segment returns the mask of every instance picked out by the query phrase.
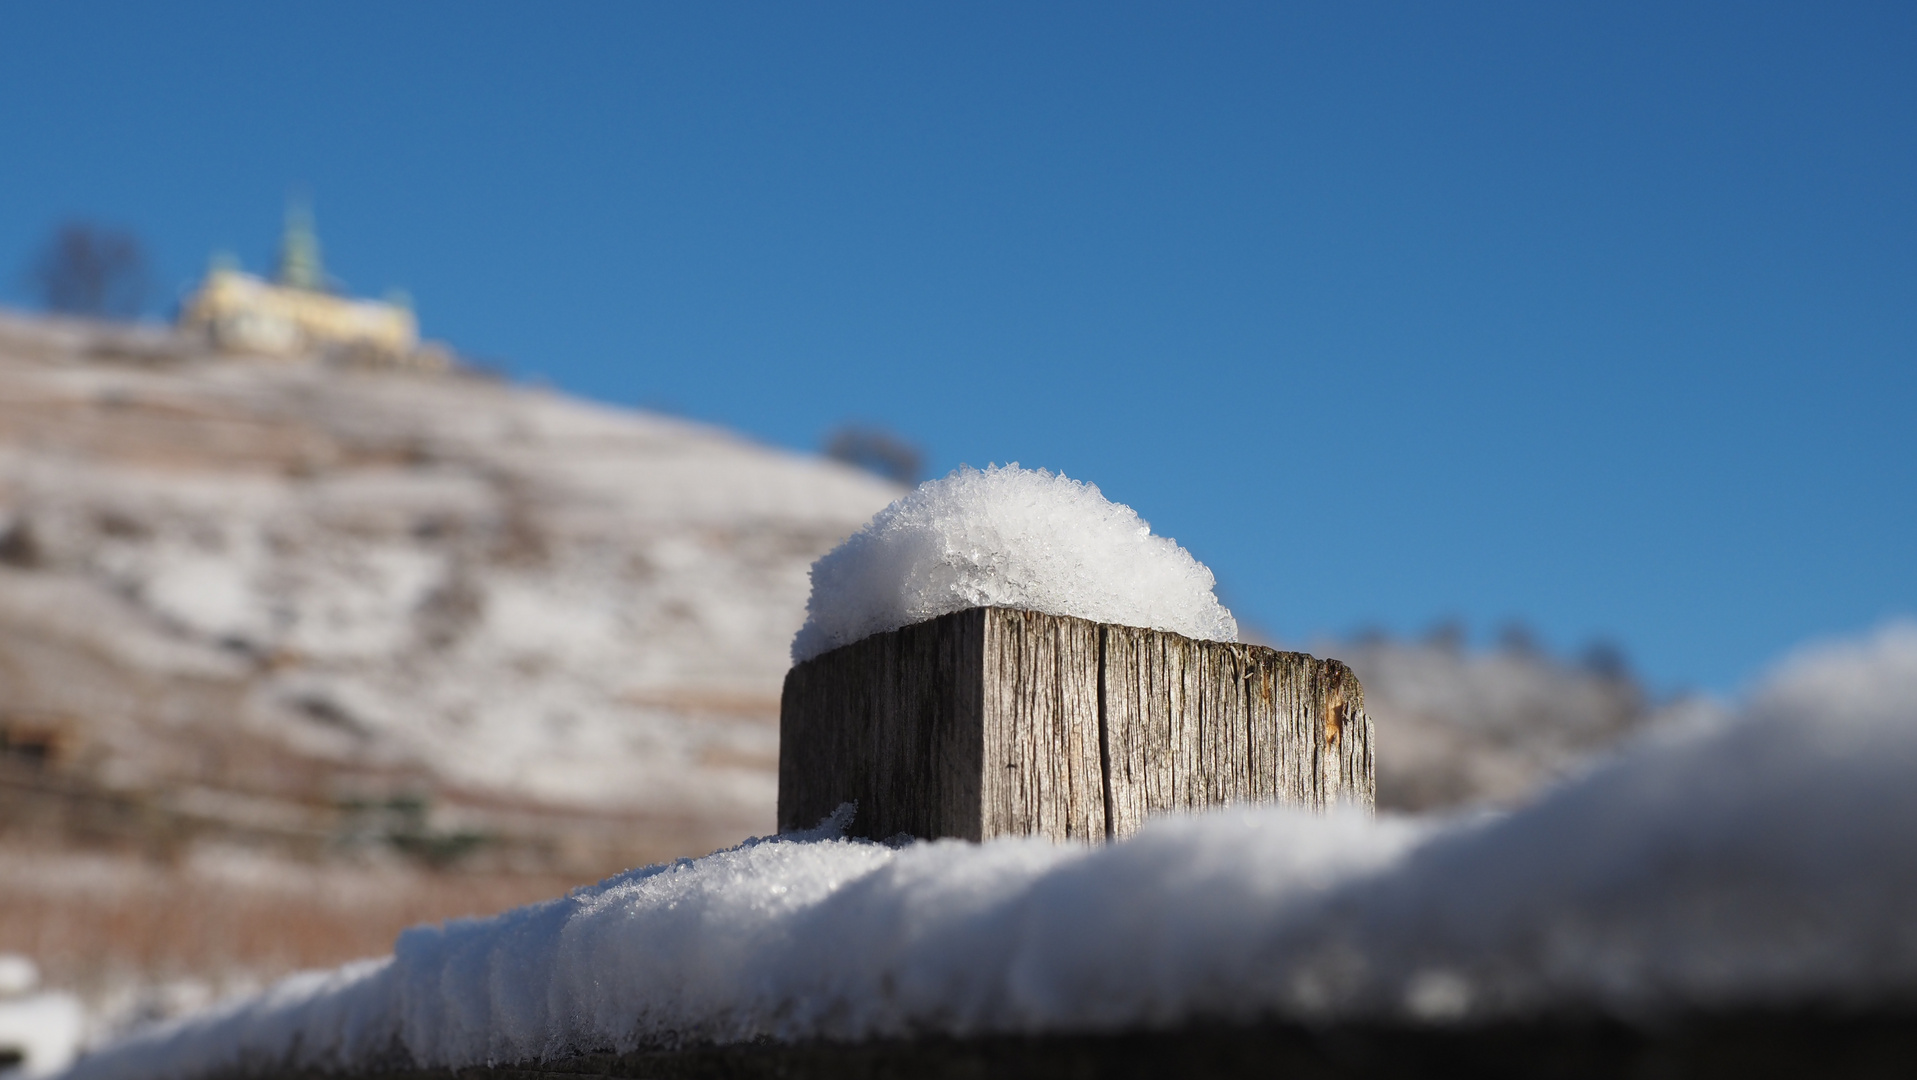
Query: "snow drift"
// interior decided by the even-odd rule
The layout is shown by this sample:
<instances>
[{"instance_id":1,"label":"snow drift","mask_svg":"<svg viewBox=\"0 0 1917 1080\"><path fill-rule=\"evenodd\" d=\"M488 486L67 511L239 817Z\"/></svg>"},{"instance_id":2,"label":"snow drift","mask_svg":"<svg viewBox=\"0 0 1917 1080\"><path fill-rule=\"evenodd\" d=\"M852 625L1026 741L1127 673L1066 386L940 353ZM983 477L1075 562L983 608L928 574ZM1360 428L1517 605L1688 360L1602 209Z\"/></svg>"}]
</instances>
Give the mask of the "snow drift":
<instances>
[{"instance_id":1,"label":"snow drift","mask_svg":"<svg viewBox=\"0 0 1917 1080\"><path fill-rule=\"evenodd\" d=\"M1094 1030L1279 1016L1310 1020L1364 1017L1432 1022L1580 1009L1629 1017L1751 1005L1907 1002L1917 984L1917 727L1917 625L1793 660L1735 716L1641 737L1615 758L1513 813L1424 821L1260 808L1156 820L1131 840L1095 848L1024 839L887 846L835 838L840 822L693 860L636 870L566 897L490 919L408 930L390 958L288 980L265 994L136 1036L81 1060L74 1077L191 1076L227 1068L346 1067L377 1062L454 1066L687 1042Z\"/></svg>"},{"instance_id":2,"label":"snow drift","mask_svg":"<svg viewBox=\"0 0 1917 1080\"><path fill-rule=\"evenodd\" d=\"M1132 508L1107 500L1095 485L1012 464L979 470L965 466L941 479L929 481L881 511L867 526L813 564L807 620L793 641L793 660L800 662L865 637L977 606L1002 606L1175 632L1199 639L1236 641L1238 624L1215 597L1213 573L1170 538L1156 536Z\"/></svg>"}]
</instances>

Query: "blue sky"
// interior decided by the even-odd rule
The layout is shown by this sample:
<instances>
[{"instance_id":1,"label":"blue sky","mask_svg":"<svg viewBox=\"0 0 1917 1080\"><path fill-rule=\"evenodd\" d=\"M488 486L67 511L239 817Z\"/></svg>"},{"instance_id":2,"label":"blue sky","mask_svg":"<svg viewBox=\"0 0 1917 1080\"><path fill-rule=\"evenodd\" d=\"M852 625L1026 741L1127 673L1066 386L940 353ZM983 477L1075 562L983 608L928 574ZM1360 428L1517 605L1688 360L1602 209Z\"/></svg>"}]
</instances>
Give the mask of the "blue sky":
<instances>
[{"instance_id":1,"label":"blue sky","mask_svg":"<svg viewBox=\"0 0 1917 1080\"><path fill-rule=\"evenodd\" d=\"M428 333L521 375L607 401L668 409L804 450L846 419L882 423L921 443L935 470L1011 459L1093 480L1214 566L1227 604L1266 633L1294 642L1373 625L1408 634L1453 617L1482 633L1522 618L1559 650L1613 639L1660 688L1735 689L1794 644L1917 612L1917 63L1917 8L1906 5L1015 5L80 5L14 7L0 27L0 303L31 302L17 272L60 219L82 215L138 230L171 296L220 248L265 265L289 189L311 192L331 271L358 292L410 289Z\"/></svg>"}]
</instances>

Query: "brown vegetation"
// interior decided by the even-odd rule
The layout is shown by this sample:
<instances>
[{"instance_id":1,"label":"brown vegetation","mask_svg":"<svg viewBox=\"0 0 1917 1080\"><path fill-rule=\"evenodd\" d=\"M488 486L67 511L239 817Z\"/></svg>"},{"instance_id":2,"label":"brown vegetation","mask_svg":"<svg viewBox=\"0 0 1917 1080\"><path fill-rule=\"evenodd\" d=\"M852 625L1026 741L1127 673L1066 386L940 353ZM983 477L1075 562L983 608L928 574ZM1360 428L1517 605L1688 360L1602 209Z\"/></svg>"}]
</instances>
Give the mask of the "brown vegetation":
<instances>
[{"instance_id":1,"label":"brown vegetation","mask_svg":"<svg viewBox=\"0 0 1917 1080\"><path fill-rule=\"evenodd\" d=\"M148 995L160 984L187 980L208 995L259 984L288 973L388 953L398 932L408 926L492 913L563 894L583 881L557 875L435 871L397 862L306 864L241 848L202 848L173 863L127 854L0 846L0 951L26 954L38 963L49 986L82 993L109 1024L141 1017L114 1016L113 995ZM149 1001L132 1007L145 1015L171 1010Z\"/></svg>"}]
</instances>

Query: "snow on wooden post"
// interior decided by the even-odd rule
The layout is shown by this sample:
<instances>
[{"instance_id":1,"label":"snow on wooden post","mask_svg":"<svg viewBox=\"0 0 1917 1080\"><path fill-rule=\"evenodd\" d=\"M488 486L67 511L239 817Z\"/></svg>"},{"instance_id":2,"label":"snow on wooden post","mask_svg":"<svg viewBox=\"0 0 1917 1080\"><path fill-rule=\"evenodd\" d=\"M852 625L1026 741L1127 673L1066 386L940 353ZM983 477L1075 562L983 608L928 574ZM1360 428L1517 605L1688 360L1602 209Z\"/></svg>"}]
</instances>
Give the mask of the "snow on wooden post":
<instances>
[{"instance_id":1,"label":"snow on wooden post","mask_svg":"<svg viewBox=\"0 0 1917 1080\"><path fill-rule=\"evenodd\" d=\"M1373 804L1372 734L1359 682L1343 663L1246 644L1198 640L1171 633L1001 607L977 607L864 638L796 664L787 675L782 696L778 822L783 831L813 826L845 801L859 805L850 834L879 839L902 835L980 840L1007 834L1093 840L1130 835L1151 813L1250 803L1284 803L1321 809L1337 803Z\"/></svg>"}]
</instances>

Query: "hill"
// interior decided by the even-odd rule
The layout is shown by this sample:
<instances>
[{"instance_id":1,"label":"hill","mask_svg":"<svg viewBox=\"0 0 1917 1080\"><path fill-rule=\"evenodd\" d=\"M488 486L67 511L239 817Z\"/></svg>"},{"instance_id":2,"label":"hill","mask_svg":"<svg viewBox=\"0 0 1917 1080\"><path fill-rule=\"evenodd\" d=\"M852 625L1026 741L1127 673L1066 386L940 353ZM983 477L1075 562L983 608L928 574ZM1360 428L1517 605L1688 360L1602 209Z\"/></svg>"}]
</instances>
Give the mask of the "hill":
<instances>
[{"instance_id":1,"label":"hill","mask_svg":"<svg viewBox=\"0 0 1917 1080\"><path fill-rule=\"evenodd\" d=\"M539 857L577 869L699 849L771 826L778 689L791 634L802 620L808 564L898 494L890 485L836 464L767 448L710 427L477 378L415 376L303 362L207 356L174 334L5 318L0 330L0 735L11 761L76 794L139 804L139 819L74 809L65 828L130 832L232 830L301 847L379 829L536 839L540 816L615 815L619 836L594 853L545 849Z\"/></svg>"}]
</instances>

